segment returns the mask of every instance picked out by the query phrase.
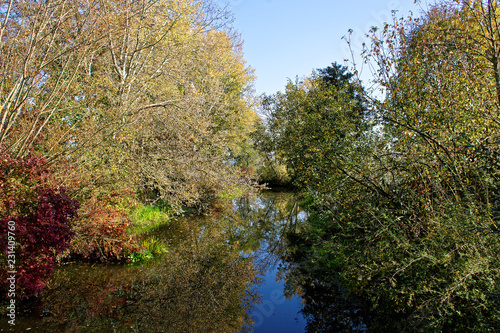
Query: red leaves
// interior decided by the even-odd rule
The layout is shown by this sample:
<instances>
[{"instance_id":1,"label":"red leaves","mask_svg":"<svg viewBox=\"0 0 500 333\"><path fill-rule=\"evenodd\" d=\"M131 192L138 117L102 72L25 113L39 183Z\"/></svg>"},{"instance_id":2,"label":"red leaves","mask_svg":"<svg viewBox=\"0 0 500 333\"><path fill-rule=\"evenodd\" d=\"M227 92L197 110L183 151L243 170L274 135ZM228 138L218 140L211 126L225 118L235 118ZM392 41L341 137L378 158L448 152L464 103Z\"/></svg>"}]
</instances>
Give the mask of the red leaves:
<instances>
[{"instance_id":1,"label":"red leaves","mask_svg":"<svg viewBox=\"0 0 500 333\"><path fill-rule=\"evenodd\" d=\"M7 240L8 222L14 221L15 229L13 233L15 237L15 252L17 279L17 296L28 296L38 293L45 285L43 281L49 278L53 271L56 256L68 247L73 236L70 222L76 215L78 204L67 195L64 190L52 185L54 181L49 170L46 165L46 160L40 156L31 155L25 158L14 158L6 151L0 149L0 249L3 253L0 258L7 254L9 249ZM0 270L0 290L6 288L6 270ZM5 265L4 260L0 259L0 264Z\"/></svg>"}]
</instances>

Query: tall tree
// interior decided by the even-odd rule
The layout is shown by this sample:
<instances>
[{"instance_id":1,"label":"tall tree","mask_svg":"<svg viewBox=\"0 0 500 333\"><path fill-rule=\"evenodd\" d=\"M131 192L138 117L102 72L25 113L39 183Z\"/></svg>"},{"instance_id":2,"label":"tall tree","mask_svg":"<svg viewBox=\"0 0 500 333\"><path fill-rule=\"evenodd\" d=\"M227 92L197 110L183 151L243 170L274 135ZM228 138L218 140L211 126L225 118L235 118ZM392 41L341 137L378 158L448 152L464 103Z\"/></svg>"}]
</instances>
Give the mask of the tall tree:
<instances>
[{"instance_id":1,"label":"tall tree","mask_svg":"<svg viewBox=\"0 0 500 333\"><path fill-rule=\"evenodd\" d=\"M195 204L208 192L216 193L218 189L239 184L236 175L225 163L228 154L239 154L238 142L247 140L255 119L248 96L253 74L244 65L239 39L229 32L230 14L209 1L176 1L131 2L107 1L85 3L61 2L32 4L11 1L2 12L2 51L7 56L2 59L2 106L0 144L22 156L29 148L35 148L57 168L69 161L80 183L81 197L88 197L94 191L108 191L112 188L148 186L159 190L163 199L180 204ZM64 168L63 178L67 180L68 168Z\"/></svg>"},{"instance_id":2,"label":"tall tree","mask_svg":"<svg viewBox=\"0 0 500 333\"><path fill-rule=\"evenodd\" d=\"M368 105L363 96L363 90L360 84L346 68L334 63L333 65L314 73L311 77L301 82L287 84L285 93L279 93L267 99L263 106L269 116L268 125L276 155L282 159L295 181L300 187L317 186L329 187L329 180L323 176L332 170L332 178L335 172L343 173L347 171L347 167L349 152L357 139L367 128Z\"/></svg>"}]
</instances>

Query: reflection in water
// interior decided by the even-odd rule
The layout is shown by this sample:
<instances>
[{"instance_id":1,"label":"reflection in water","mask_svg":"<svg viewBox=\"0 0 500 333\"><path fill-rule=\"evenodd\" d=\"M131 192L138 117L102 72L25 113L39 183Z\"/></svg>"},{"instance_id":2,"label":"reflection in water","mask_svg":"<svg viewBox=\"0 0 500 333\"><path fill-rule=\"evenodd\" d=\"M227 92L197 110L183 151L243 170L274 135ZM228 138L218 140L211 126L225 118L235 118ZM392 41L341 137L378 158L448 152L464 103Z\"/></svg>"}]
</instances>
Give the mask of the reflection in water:
<instances>
[{"instance_id":1,"label":"reflection in water","mask_svg":"<svg viewBox=\"0 0 500 333\"><path fill-rule=\"evenodd\" d=\"M285 238L285 234L296 230L299 223L304 220L305 216L299 207L296 198L292 193L282 192L265 192L260 194L257 198L244 198L240 199L235 202L235 209L236 213L232 217L235 222L232 232L232 239L238 241L242 248L249 253L253 252L258 254L255 259L255 263L262 272L271 269L278 264L286 245Z\"/></svg>"},{"instance_id":2,"label":"reflection in water","mask_svg":"<svg viewBox=\"0 0 500 333\"><path fill-rule=\"evenodd\" d=\"M308 233L304 233L300 230L286 234L287 245L286 250L283 254L284 264L280 268L280 273L285 279L285 289L287 295L300 294L304 304L301 312L307 320L306 332L317 333L344 332L366 332L368 323L371 319L368 301L346 290L340 277L340 272L335 270L334 267L326 266L310 257L312 244L308 238ZM323 257L336 256L333 248L331 252L323 253Z\"/></svg>"},{"instance_id":3,"label":"reflection in water","mask_svg":"<svg viewBox=\"0 0 500 333\"><path fill-rule=\"evenodd\" d=\"M134 284L131 290L126 293L127 304L122 309L127 318L131 320L134 326L142 332L233 332L246 329L250 325L247 311L255 299L255 294L248 289L255 277L255 272L250 258L241 257L239 247L227 242L225 235L226 225L220 221L207 221L199 219L189 221L185 220L175 225L177 235L170 234L170 239L175 239L177 244L166 258L149 270L140 282Z\"/></svg>"},{"instance_id":4,"label":"reflection in water","mask_svg":"<svg viewBox=\"0 0 500 333\"><path fill-rule=\"evenodd\" d=\"M308 270L301 260L284 266L282 274L286 275L286 285L287 293L299 293L303 300L304 305L301 313L306 317L307 323L305 331L313 333L348 332L366 332L366 327L365 323L370 316L364 300L348 294L346 290L340 286L338 282L332 277L319 270Z\"/></svg>"},{"instance_id":5,"label":"reflection in water","mask_svg":"<svg viewBox=\"0 0 500 333\"><path fill-rule=\"evenodd\" d=\"M285 297L284 292L285 286L284 282L278 280L278 270L282 263L282 257L286 247L285 234L296 230L305 219L306 215L298 206L296 197L291 193L282 193L263 192L256 200L242 199L235 203L238 213L237 218L241 219L240 223L235 223L241 227L233 231L233 236L254 258L254 262L259 271L261 279L258 290L262 298L261 302L255 306L251 314L254 321L253 330L257 333L276 333L283 332L292 333L305 331L305 320L299 312L302 306L302 301L297 295L291 295Z\"/></svg>"},{"instance_id":6,"label":"reflection in water","mask_svg":"<svg viewBox=\"0 0 500 333\"><path fill-rule=\"evenodd\" d=\"M155 262L138 268L127 268L117 269L112 276L96 283L95 274L82 281L68 290L68 281L59 280L54 283L65 283L60 293L56 287L44 295L44 301L54 315L50 318L54 321L63 321L59 331L71 331L84 328L85 332L133 331L138 332L230 332L243 331L251 325L247 311L256 297L249 289L256 275L250 259L240 256L238 247L228 243L224 236L225 225L199 219L177 221L167 230L163 230L164 236L175 241L175 247L171 245L169 253Z\"/></svg>"},{"instance_id":7,"label":"reflection in water","mask_svg":"<svg viewBox=\"0 0 500 333\"><path fill-rule=\"evenodd\" d=\"M27 314L19 314L14 332L30 329L36 332L243 332L253 330L257 332L304 332L305 323L298 313L301 303L296 296L286 299L283 294L284 284L276 281L278 267L285 246L284 235L298 226L304 217L297 205L293 195L284 193L263 193L255 198L245 198L235 201L231 212L214 217L192 217L180 219L156 231L154 237L166 241L169 252L156 260L140 266L76 264L60 266L45 292L33 302L25 305L31 312ZM8 327L0 326L0 331L8 332Z\"/></svg>"}]
</instances>

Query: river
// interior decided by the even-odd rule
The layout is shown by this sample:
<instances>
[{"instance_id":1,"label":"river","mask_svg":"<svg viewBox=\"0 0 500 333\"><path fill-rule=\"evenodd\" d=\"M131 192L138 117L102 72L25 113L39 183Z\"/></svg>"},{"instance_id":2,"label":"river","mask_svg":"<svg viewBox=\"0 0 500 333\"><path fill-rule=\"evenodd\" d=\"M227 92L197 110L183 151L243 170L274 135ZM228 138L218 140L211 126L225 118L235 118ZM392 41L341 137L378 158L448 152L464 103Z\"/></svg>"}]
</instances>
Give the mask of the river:
<instances>
[{"instance_id":1,"label":"river","mask_svg":"<svg viewBox=\"0 0 500 333\"><path fill-rule=\"evenodd\" d=\"M286 233L300 228L307 214L301 211L292 193L262 191L254 197L234 200L228 212L209 217L187 216L176 220L154 231L152 235L166 244L169 253L143 264L113 265L78 263L67 264L58 267L46 290L39 296L30 300L20 308L14 329L2 320L0 326L2 332L198 332L225 332L290 333L306 331L306 320L302 314L303 302L300 297L287 289L285 284L286 276L282 255L286 248Z\"/></svg>"}]
</instances>

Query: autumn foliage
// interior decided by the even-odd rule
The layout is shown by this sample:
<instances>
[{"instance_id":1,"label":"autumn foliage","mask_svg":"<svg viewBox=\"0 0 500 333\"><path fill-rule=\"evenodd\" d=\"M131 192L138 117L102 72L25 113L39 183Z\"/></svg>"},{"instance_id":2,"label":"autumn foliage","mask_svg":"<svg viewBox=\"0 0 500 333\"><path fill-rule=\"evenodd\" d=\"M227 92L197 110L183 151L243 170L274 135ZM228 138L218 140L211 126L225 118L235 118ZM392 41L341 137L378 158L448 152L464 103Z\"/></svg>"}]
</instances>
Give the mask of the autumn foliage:
<instances>
[{"instance_id":1,"label":"autumn foliage","mask_svg":"<svg viewBox=\"0 0 500 333\"><path fill-rule=\"evenodd\" d=\"M118 206L117 201L123 197L124 193L113 193L101 199L94 198L87 201L80 211L81 217L75 224L75 229L76 235L71 244L71 257L80 259L105 262L112 261L122 261L126 260L126 255L139 250L139 247L136 241L128 232L132 221L127 215L127 210Z\"/></svg>"},{"instance_id":2,"label":"autumn foliage","mask_svg":"<svg viewBox=\"0 0 500 333\"><path fill-rule=\"evenodd\" d=\"M2 154L1 212L2 232L6 231L6 221L16 221L17 264L27 266L18 278L25 280L27 294L34 294L43 287L43 280L50 276L55 260L73 258L102 261L122 261L139 247L129 234L131 201L139 199L144 204L167 203L176 214L187 208L206 210L229 189L248 188L248 182L228 160L237 160L249 150L250 134L256 120L251 93L252 70L244 63L241 40L231 31L231 14L211 0L192 0L140 2L101 1L47 2L9 0L0 4L0 144L5 150ZM2 256L0 263L9 260Z\"/></svg>"},{"instance_id":3,"label":"autumn foliage","mask_svg":"<svg viewBox=\"0 0 500 333\"><path fill-rule=\"evenodd\" d=\"M0 191L1 195L0 206L0 244L1 248L0 263L3 267L7 267L8 240L8 222L13 221L16 229L9 234L15 237L15 265L18 294L29 296L37 293L45 286L45 280L51 276L56 260L56 256L69 246L73 233L70 222L77 215L78 203L70 198L63 188L57 186L46 164L46 159L32 154L25 158L14 158L4 150L0 150ZM7 270L2 269L0 273L0 289L6 288L6 278Z\"/></svg>"}]
</instances>

